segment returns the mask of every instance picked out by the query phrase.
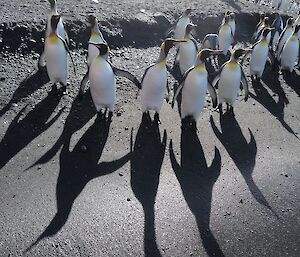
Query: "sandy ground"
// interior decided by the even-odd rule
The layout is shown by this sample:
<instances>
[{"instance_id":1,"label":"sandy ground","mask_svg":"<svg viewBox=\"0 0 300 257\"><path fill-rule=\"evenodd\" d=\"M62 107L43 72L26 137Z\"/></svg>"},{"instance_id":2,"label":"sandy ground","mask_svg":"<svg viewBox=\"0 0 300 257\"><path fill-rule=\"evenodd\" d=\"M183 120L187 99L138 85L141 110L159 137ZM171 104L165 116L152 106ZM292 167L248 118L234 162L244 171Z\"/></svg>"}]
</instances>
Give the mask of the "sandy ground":
<instances>
[{"instance_id":1,"label":"sandy ground","mask_svg":"<svg viewBox=\"0 0 300 257\"><path fill-rule=\"evenodd\" d=\"M127 69L141 79L143 72L158 56L159 46L170 23L187 7L193 7L193 22L198 25L196 38L200 41L207 32L216 32L225 10L229 9L237 12L237 40L243 44L248 44L260 11L268 10L246 1L173 1L167 4L163 1L116 1L93 3L89 1L65 1L59 4L66 21L71 40L71 47L78 74L70 73L68 95L52 90L47 74L36 70L37 59L42 49L42 40L48 4L44 1L12 1L1 1L0 47L1 51L0 70L0 256L232 256L299 256L300 160L299 156L300 80L299 71L286 77L268 67L261 83L250 86L251 98L245 103L240 93L235 116L225 115L220 119L219 113L213 112L208 96L207 105L198 122L198 133L182 129L177 107L173 109L165 101L161 114L161 124L141 123L140 97L134 85L123 78L117 81L117 107L111 124L97 120L88 90L81 101L77 97L80 81L86 69L85 60L88 32L83 22L85 13L95 12L102 24L102 28L114 54L112 61L115 66ZM176 83L176 72L169 75L170 85ZM171 67L174 56L173 50L168 61ZM249 69L246 61L245 70L248 75Z\"/></svg>"}]
</instances>

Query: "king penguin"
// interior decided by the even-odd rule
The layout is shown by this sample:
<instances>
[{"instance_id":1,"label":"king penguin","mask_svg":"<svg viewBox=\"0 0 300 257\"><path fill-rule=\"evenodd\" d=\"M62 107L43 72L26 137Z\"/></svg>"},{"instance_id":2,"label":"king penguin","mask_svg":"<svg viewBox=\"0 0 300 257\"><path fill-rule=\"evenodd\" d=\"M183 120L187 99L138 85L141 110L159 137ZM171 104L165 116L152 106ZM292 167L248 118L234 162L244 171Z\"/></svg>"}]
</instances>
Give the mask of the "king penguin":
<instances>
[{"instance_id":1,"label":"king penguin","mask_svg":"<svg viewBox=\"0 0 300 257\"><path fill-rule=\"evenodd\" d=\"M218 100L219 104L218 107L221 115L222 113L222 104L224 101L227 105L227 111L234 115L234 108L239 89L241 84L242 84L244 91L245 96L243 100L247 101L249 92L248 85L245 75L241 66L238 62L238 58L250 51L247 49L235 49L232 54L230 60L223 64L222 66L216 74L216 76L213 81L212 85L214 88L218 82Z\"/></svg>"},{"instance_id":2,"label":"king penguin","mask_svg":"<svg viewBox=\"0 0 300 257\"><path fill-rule=\"evenodd\" d=\"M52 83L56 86L56 83L60 83L63 87L64 92L66 92L67 79L68 75L68 60L67 55L69 51L67 44L63 38L58 34L58 30L57 26L61 18L61 15L54 15L51 17L51 21L50 25L51 29L49 36L45 39L45 55L47 72L50 79ZM75 68L73 60L70 54L71 60L73 64L75 74Z\"/></svg>"},{"instance_id":3,"label":"king penguin","mask_svg":"<svg viewBox=\"0 0 300 257\"><path fill-rule=\"evenodd\" d=\"M280 35L283 29L283 22L282 17L278 14L280 13L275 13L275 18L273 22L271 27L274 28L274 32L272 40L272 47L273 51L275 51L279 40Z\"/></svg>"},{"instance_id":4,"label":"king penguin","mask_svg":"<svg viewBox=\"0 0 300 257\"><path fill-rule=\"evenodd\" d=\"M279 38L277 47L276 51L277 55L277 59L279 59L280 55L281 52L284 45L288 38L292 35L294 30L293 25L293 19L291 18L290 17L287 21L287 23L284 29L281 33Z\"/></svg>"},{"instance_id":5,"label":"king penguin","mask_svg":"<svg viewBox=\"0 0 300 257\"><path fill-rule=\"evenodd\" d=\"M190 68L194 65L197 57L198 49L197 42L191 33L192 29L196 27L196 25L189 23L186 27L186 31L185 36L184 38L185 42L180 43L179 48L179 55L178 53L180 71L182 75Z\"/></svg>"},{"instance_id":6,"label":"king penguin","mask_svg":"<svg viewBox=\"0 0 300 257\"><path fill-rule=\"evenodd\" d=\"M296 26L294 31L292 35L289 37L284 46L280 55L280 65L282 70L287 70L291 72L292 72L296 64L297 59L299 54L299 39L297 35L300 29L300 24Z\"/></svg>"},{"instance_id":7,"label":"king penguin","mask_svg":"<svg viewBox=\"0 0 300 257\"><path fill-rule=\"evenodd\" d=\"M167 72L166 61L169 50L177 43L183 42L181 41L172 39L167 39L160 45L160 54L158 60L153 64L146 69L143 76L141 84L142 88L141 89L141 102L143 115L143 119L150 110L155 110L155 115L154 117L157 122L159 122L159 113L161 109L163 102L165 94L167 88L169 94L169 89L167 79Z\"/></svg>"},{"instance_id":8,"label":"king penguin","mask_svg":"<svg viewBox=\"0 0 300 257\"><path fill-rule=\"evenodd\" d=\"M229 20L228 24L229 24L232 30L232 34L234 38L235 35L236 27L235 17L235 13L234 12L230 12L229 15Z\"/></svg>"},{"instance_id":9,"label":"king penguin","mask_svg":"<svg viewBox=\"0 0 300 257\"><path fill-rule=\"evenodd\" d=\"M105 107L105 116L108 109L109 111L108 119L111 120L113 113L115 105L116 97L116 85L115 76L111 64L107 61L106 57L108 53L109 49L106 43L91 43L99 49L98 55L92 62L90 66L89 71L90 90L93 102L97 111L98 115L102 115L101 109Z\"/></svg>"},{"instance_id":10,"label":"king penguin","mask_svg":"<svg viewBox=\"0 0 300 257\"><path fill-rule=\"evenodd\" d=\"M262 38L257 42L253 45L250 60L250 74L252 78L256 76L255 80L257 80L261 78L264 70L267 59L269 58L271 63L272 58L269 51L269 45L267 40L267 36L270 32L273 29L269 28L265 28L262 33Z\"/></svg>"},{"instance_id":11,"label":"king penguin","mask_svg":"<svg viewBox=\"0 0 300 257\"><path fill-rule=\"evenodd\" d=\"M224 21L219 30L218 38L219 40L219 49L222 50L224 55L226 56L228 52L230 45L233 44L234 40L233 32L231 27L229 24L229 17L227 14L224 19Z\"/></svg>"},{"instance_id":12,"label":"king penguin","mask_svg":"<svg viewBox=\"0 0 300 257\"><path fill-rule=\"evenodd\" d=\"M168 30L167 35L168 37L172 31L173 33L174 31L174 39L178 40L182 40L183 39L185 35L186 27L190 22L191 24L190 15L192 10L190 9L186 9L184 12L178 19L172 27Z\"/></svg>"},{"instance_id":13,"label":"king penguin","mask_svg":"<svg viewBox=\"0 0 300 257\"><path fill-rule=\"evenodd\" d=\"M172 103L172 107L180 92L182 91L181 113L180 111L182 122L186 120L190 121L192 118L192 121L195 125L199 116L202 111L204 104L207 90L208 90L212 99L214 109L217 105L217 95L215 90L212 86L208 81L208 74L206 69L205 64L206 59L213 55L218 55L223 53L219 50L203 49L197 55L195 66L191 67L184 75L175 94Z\"/></svg>"},{"instance_id":14,"label":"king penguin","mask_svg":"<svg viewBox=\"0 0 300 257\"><path fill-rule=\"evenodd\" d=\"M97 18L93 15L88 15L87 17L87 21L89 25L91 28L91 32L90 37L88 43L87 67L87 71L82 80L80 84L79 96L82 97L84 93L85 88L89 79L89 68L94 59L99 55L99 48L95 45L99 44L103 44L107 45L108 49L108 51L101 57L108 61L109 61L109 57L110 49L99 28ZM140 83L136 77L128 71L117 68L110 64L112 68L115 75L117 76L124 77L130 80L131 81L140 89L141 86Z\"/></svg>"},{"instance_id":15,"label":"king penguin","mask_svg":"<svg viewBox=\"0 0 300 257\"><path fill-rule=\"evenodd\" d=\"M47 38L50 34L52 30L51 27L51 17L54 15L58 15L56 0L48 0L48 1L50 4L50 11L48 15L47 22L46 30L45 34L45 38ZM61 17L57 25L57 33L61 38L65 40L65 42L69 44L69 40L68 35L66 31L64 25L63 20ZM40 56L38 62L38 69L41 70L46 65L45 60L45 55L44 50L43 52Z\"/></svg>"},{"instance_id":16,"label":"king penguin","mask_svg":"<svg viewBox=\"0 0 300 257\"><path fill-rule=\"evenodd\" d=\"M257 31L254 33L253 38L254 42L255 42L259 41L262 37L262 32L263 32L265 28L270 28L271 24L270 22L270 18L269 17L265 17L262 23L259 27ZM271 40L271 36L272 34L270 30L266 37L268 44L269 44Z\"/></svg>"}]
</instances>

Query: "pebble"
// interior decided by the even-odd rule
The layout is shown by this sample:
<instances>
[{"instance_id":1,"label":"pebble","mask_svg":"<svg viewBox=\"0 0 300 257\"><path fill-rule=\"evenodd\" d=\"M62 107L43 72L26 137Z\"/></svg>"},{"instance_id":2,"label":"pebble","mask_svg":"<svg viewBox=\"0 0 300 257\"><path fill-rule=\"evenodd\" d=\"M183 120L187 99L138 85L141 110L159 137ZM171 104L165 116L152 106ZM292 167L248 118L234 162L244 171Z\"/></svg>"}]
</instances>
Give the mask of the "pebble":
<instances>
[{"instance_id":1,"label":"pebble","mask_svg":"<svg viewBox=\"0 0 300 257\"><path fill-rule=\"evenodd\" d=\"M127 201L131 201L131 199L129 198L127 198Z\"/></svg>"},{"instance_id":2,"label":"pebble","mask_svg":"<svg viewBox=\"0 0 300 257\"><path fill-rule=\"evenodd\" d=\"M97 0L90 0L94 3L97 3L98 5L99 1Z\"/></svg>"},{"instance_id":3,"label":"pebble","mask_svg":"<svg viewBox=\"0 0 300 257\"><path fill-rule=\"evenodd\" d=\"M81 146L81 151L85 153L85 151L86 153L88 149L87 148L87 147L84 145Z\"/></svg>"}]
</instances>

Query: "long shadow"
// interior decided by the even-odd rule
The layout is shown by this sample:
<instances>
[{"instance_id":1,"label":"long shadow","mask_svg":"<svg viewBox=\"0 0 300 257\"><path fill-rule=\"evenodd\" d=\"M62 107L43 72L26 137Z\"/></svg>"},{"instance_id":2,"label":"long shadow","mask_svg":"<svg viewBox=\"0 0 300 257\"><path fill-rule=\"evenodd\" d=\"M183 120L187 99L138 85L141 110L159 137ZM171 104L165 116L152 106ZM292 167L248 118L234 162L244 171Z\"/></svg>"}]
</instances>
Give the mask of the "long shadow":
<instances>
[{"instance_id":1,"label":"long shadow","mask_svg":"<svg viewBox=\"0 0 300 257\"><path fill-rule=\"evenodd\" d=\"M284 117L284 108L286 103L286 99L284 97L280 96L278 102L275 101L272 96L268 93L267 89L263 86L261 82L256 82L252 84L255 92L255 95L251 93L250 92L251 97L261 104L265 108L277 119L286 130L297 138L299 139L291 127L285 122Z\"/></svg>"},{"instance_id":2,"label":"long shadow","mask_svg":"<svg viewBox=\"0 0 300 257\"><path fill-rule=\"evenodd\" d=\"M63 147L60 154L60 169L56 189L57 212L45 230L37 239L26 251L30 250L34 246L43 239L54 235L62 228L67 221L68 218L75 200L84 188L88 182L98 177L112 173L122 167L130 158L130 153L117 160L110 162L101 162L99 165L98 162L101 156L109 134L110 122L103 119L96 119L95 123L92 125L80 139L72 151L69 150L71 137L67 136L65 137ZM84 145L88 150L82 151Z\"/></svg>"},{"instance_id":3,"label":"long shadow","mask_svg":"<svg viewBox=\"0 0 300 257\"><path fill-rule=\"evenodd\" d=\"M248 143L242 132L240 127L237 121L233 115L225 113L225 114L220 116L221 131L217 128L212 117L210 119L211 125L214 132L217 137L224 146L230 156L241 173L252 195L256 200L259 203L265 206L275 214L265 197L255 183L252 176L254 169L256 161L257 147L255 139L250 129L248 129L250 134L250 142Z\"/></svg>"},{"instance_id":4,"label":"long shadow","mask_svg":"<svg viewBox=\"0 0 300 257\"><path fill-rule=\"evenodd\" d=\"M285 105L289 104L289 101L286 95L286 94L281 86L281 84L279 78L279 68L278 63L274 63L273 66L268 65L266 66L267 72L264 72L263 77L262 79L266 86L268 86L272 91L278 95L280 104L281 103L284 103ZM285 107L284 105L283 108Z\"/></svg>"},{"instance_id":5,"label":"long shadow","mask_svg":"<svg viewBox=\"0 0 300 257\"><path fill-rule=\"evenodd\" d=\"M144 119L140 125L133 146L133 138L131 141L131 151L133 150L131 161L131 186L135 196L142 205L144 213L144 253L146 257L161 256L161 255L156 242L155 227L155 215L154 206L159 182L160 172L165 152L167 137L166 131L164 131L162 142L158 125L156 122L152 122L148 116L149 119Z\"/></svg>"},{"instance_id":6,"label":"long shadow","mask_svg":"<svg viewBox=\"0 0 300 257\"><path fill-rule=\"evenodd\" d=\"M63 146L65 137L71 137L74 133L82 128L95 114L95 110L93 105L91 99L89 91L87 91L82 100L78 95L73 102L69 113L66 119L65 124L63 130L61 134L52 147L29 168L39 164L44 164L51 160L59 150Z\"/></svg>"},{"instance_id":7,"label":"long shadow","mask_svg":"<svg viewBox=\"0 0 300 257\"><path fill-rule=\"evenodd\" d=\"M300 75L298 71L298 73L294 71L293 73L283 72L283 78L289 87L293 89L300 98Z\"/></svg>"},{"instance_id":8,"label":"long shadow","mask_svg":"<svg viewBox=\"0 0 300 257\"><path fill-rule=\"evenodd\" d=\"M47 122L53 112L57 106L63 94L61 91L52 90L47 97L37 104L34 109L27 114L26 117L19 121L19 117L20 118L25 108L22 109L16 116L9 126L0 144L0 169L6 165L8 161L12 158L27 145L33 140L49 128L59 117L64 109L61 109L51 120Z\"/></svg>"},{"instance_id":9,"label":"long shadow","mask_svg":"<svg viewBox=\"0 0 300 257\"><path fill-rule=\"evenodd\" d=\"M30 95L40 88L49 81L49 76L48 78L47 72L37 71L34 72L36 73L31 74L21 82L19 86L13 94L10 100L6 105L0 112L0 117L1 117L11 108L13 103L15 103L26 97Z\"/></svg>"},{"instance_id":10,"label":"long shadow","mask_svg":"<svg viewBox=\"0 0 300 257\"><path fill-rule=\"evenodd\" d=\"M181 166L177 161L174 154L172 140L170 143L170 154L171 164L174 171L179 182L185 199L189 207L196 219L197 225L202 241L204 247L209 257L210 256L224 256L224 255L220 247L209 226L210 218L213 187L220 174L221 166L221 157L218 149L215 147L215 155L210 167L208 167L202 146L196 132L186 127L182 127L181 138Z\"/></svg>"}]
</instances>

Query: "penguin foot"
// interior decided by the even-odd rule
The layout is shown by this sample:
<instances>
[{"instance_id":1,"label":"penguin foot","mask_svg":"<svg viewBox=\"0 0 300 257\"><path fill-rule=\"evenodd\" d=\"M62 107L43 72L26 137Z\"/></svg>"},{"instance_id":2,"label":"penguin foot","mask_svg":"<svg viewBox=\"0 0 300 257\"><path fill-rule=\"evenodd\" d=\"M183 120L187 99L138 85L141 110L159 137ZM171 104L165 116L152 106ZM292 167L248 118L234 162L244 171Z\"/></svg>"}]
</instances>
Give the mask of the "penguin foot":
<instances>
[{"instance_id":1,"label":"penguin foot","mask_svg":"<svg viewBox=\"0 0 300 257\"><path fill-rule=\"evenodd\" d=\"M105 112L102 112L102 110L100 110L97 112L97 116L96 120L99 121L105 120L106 118Z\"/></svg>"},{"instance_id":2,"label":"penguin foot","mask_svg":"<svg viewBox=\"0 0 300 257\"><path fill-rule=\"evenodd\" d=\"M113 112L111 111L109 111L107 120L108 122L112 122Z\"/></svg>"},{"instance_id":3,"label":"penguin foot","mask_svg":"<svg viewBox=\"0 0 300 257\"><path fill-rule=\"evenodd\" d=\"M52 85L52 89L50 90L54 91L58 91L58 88L56 83L53 83Z\"/></svg>"},{"instance_id":4,"label":"penguin foot","mask_svg":"<svg viewBox=\"0 0 300 257\"><path fill-rule=\"evenodd\" d=\"M221 102L218 106L218 109L221 116L223 113L222 104Z\"/></svg>"},{"instance_id":5,"label":"penguin foot","mask_svg":"<svg viewBox=\"0 0 300 257\"><path fill-rule=\"evenodd\" d=\"M154 116L154 121L158 123L156 124L161 124L161 122L159 117L159 113L156 112Z\"/></svg>"},{"instance_id":6,"label":"penguin foot","mask_svg":"<svg viewBox=\"0 0 300 257\"><path fill-rule=\"evenodd\" d=\"M235 116L234 112L234 108L231 106L229 109L229 114L230 114L234 117Z\"/></svg>"}]
</instances>

